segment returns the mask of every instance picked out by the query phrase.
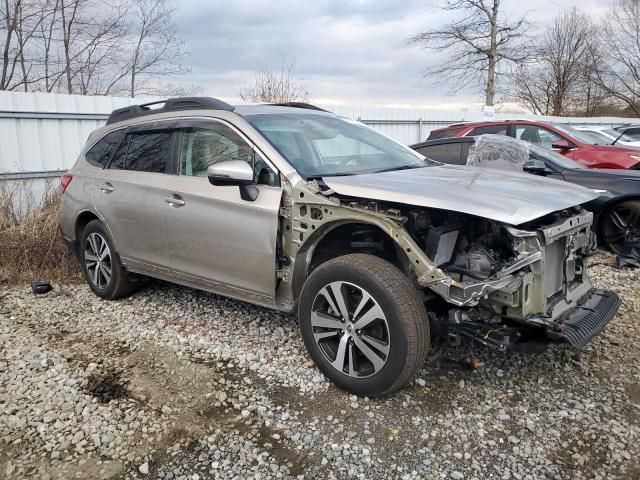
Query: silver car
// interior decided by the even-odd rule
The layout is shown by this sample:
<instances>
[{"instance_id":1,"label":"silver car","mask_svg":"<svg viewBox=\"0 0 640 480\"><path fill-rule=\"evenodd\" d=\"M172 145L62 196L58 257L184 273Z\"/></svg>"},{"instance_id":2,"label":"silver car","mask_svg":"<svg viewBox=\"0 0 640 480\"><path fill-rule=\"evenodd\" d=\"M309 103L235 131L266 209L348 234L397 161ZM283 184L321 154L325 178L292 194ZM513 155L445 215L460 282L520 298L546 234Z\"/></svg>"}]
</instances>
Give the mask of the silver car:
<instances>
[{"instance_id":1,"label":"silver car","mask_svg":"<svg viewBox=\"0 0 640 480\"><path fill-rule=\"evenodd\" d=\"M585 265L590 248L592 214L580 207L598 194L575 185L522 174L438 164L359 123L306 104L231 106L214 98L193 97L114 110L105 126L92 133L73 168L65 176L60 226L64 236L74 248L91 289L102 298L115 299L133 292L140 276L150 276L284 311L297 312L303 341L315 363L338 387L368 397L392 392L406 384L423 365L433 336L458 346L465 339L501 349L537 349L549 342L565 342L580 348L600 332L615 313L620 302L613 292L592 288Z\"/></svg>"}]
</instances>

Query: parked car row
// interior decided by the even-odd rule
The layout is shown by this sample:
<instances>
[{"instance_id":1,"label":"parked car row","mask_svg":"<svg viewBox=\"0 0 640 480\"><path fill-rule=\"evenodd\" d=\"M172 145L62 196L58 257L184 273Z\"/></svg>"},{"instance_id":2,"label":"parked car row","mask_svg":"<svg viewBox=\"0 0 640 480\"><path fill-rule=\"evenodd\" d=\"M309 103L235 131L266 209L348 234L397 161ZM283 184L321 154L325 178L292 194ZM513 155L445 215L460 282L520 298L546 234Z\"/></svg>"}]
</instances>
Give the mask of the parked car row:
<instances>
[{"instance_id":1,"label":"parked car row","mask_svg":"<svg viewBox=\"0 0 640 480\"><path fill-rule=\"evenodd\" d=\"M525 120L506 120L494 122L477 122L457 124L431 131L428 140L432 140L450 137L477 136L484 134L492 134L505 135L537 145L549 150L553 150L564 156L591 168L630 169L640 169L640 148L622 144L611 145L612 141L606 142L596 138L594 132L581 131L567 124ZM629 136L628 141L634 141Z\"/></svg>"},{"instance_id":2,"label":"parked car row","mask_svg":"<svg viewBox=\"0 0 640 480\"><path fill-rule=\"evenodd\" d=\"M444 164L434 161L362 124L306 104L234 106L213 98L192 96L114 110L105 126L92 133L73 167L64 177L60 229L79 259L90 288L103 299L118 299L136 290L140 276L153 277L297 314L303 341L318 368L339 387L360 395L374 396L393 392L409 382L423 364L433 338L458 346L464 338L500 349L539 350L550 342L563 342L579 349L602 331L618 309L619 299L614 292L592 286L585 261L593 250L592 223L600 193L573 183L512 171ZM597 154L594 144L573 142L576 138L554 127L502 122L503 134L533 139L551 148L571 141L572 149ZM481 126L454 126L441 136L465 136ZM609 160L610 165L637 164L630 149L626 159ZM474 156L491 155L491 146L475 151ZM463 164L462 141L456 162ZM530 158L523 153L517 161L527 163Z\"/></svg>"}]
</instances>

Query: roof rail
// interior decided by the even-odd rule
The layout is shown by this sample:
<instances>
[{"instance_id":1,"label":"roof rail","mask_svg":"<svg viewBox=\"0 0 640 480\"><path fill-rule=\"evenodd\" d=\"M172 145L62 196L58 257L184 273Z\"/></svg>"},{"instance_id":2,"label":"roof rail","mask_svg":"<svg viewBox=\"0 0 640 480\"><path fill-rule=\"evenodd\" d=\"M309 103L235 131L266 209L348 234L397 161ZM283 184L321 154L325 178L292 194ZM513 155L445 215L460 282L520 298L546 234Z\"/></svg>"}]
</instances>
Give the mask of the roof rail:
<instances>
[{"instance_id":1,"label":"roof rail","mask_svg":"<svg viewBox=\"0 0 640 480\"><path fill-rule=\"evenodd\" d=\"M272 103L269 105L296 108L307 109L332 113L327 110L311 104L303 102L285 102L281 103Z\"/></svg>"},{"instance_id":2,"label":"roof rail","mask_svg":"<svg viewBox=\"0 0 640 480\"><path fill-rule=\"evenodd\" d=\"M146 115L171 111L189 110L198 109L207 109L233 111L235 108L223 101L212 97L179 97L160 101L151 102L144 104L125 107L114 110L110 115L106 123L110 124ZM153 105L158 105L163 103L163 107L149 108Z\"/></svg>"}]
</instances>

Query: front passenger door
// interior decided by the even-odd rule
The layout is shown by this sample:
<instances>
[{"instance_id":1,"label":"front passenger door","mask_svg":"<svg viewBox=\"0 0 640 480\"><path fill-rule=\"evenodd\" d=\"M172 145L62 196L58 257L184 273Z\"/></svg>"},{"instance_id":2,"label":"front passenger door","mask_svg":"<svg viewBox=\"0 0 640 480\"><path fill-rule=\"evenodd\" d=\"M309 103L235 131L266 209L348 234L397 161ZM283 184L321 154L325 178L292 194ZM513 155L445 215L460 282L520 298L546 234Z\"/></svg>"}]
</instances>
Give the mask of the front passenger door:
<instances>
[{"instance_id":1,"label":"front passenger door","mask_svg":"<svg viewBox=\"0 0 640 480\"><path fill-rule=\"evenodd\" d=\"M177 280L224 294L265 304L272 304L275 295L276 243L278 220L282 191L277 173L254 149L245 137L232 126L221 121L205 120L184 120L179 124L178 175L169 177L165 196L178 202L165 204L164 216L167 242L171 259L172 276ZM213 186L208 181L207 168L215 163L231 160L247 161L254 169L254 178L260 193L254 201L242 200L238 186Z\"/></svg>"}]
</instances>

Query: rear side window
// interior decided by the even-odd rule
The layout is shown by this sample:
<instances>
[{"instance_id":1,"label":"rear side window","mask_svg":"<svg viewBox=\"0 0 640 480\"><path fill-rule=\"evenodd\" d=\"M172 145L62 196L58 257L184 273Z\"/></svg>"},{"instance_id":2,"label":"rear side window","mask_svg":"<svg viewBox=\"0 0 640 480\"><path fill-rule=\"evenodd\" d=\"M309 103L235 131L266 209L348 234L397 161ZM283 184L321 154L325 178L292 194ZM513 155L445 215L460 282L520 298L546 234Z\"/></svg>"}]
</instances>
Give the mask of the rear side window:
<instances>
[{"instance_id":1,"label":"rear side window","mask_svg":"<svg viewBox=\"0 0 640 480\"><path fill-rule=\"evenodd\" d=\"M473 136L486 134L490 134L507 135L508 125L492 125L486 126L478 127L474 129L467 135L469 136Z\"/></svg>"},{"instance_id":2,"label":"rear side window","mask_svg":"<svg viewBox=\"0 0 640 480\"><path fill-rule=\"evenodd\" d=\"M110 168L131 170L155 173L165 173L171 153L172 141L172 132L162 131L163 132L154 131L129 134L128 138L123 142L114 155Z\"/></svg>"},{"instance_id":3,"label":"rear side window","mask_svg":"<svg viewBox=\"0 0 640 480\"><path fill-rule=\"evenodd\" d=\"M121 142L125 135L125 130L119 130L108 134L100 140L86 153L85 157L88 163L96 167L103 168L108 162L111 155Z\"/></svg>"},{"instance_id":4,"label":"rear side window","mask_svg":"<svg viewBox=\"0 0 640 480\"><path fill-rule=\"evenodd\" d=\"M431 131L427 140L432 140L446 138L451 137L456 135L460 129L460 126L455 128L446 128L444 129Z\"/></svg>"},{"instance_id":5,"label":"rear side window","mask_svg":"<svg viewBox=\"0 0 640 480\"><path fill-rule=\"evenodd\" d=\"M416 150L429 159L448 164L463 165L466 163L466 157L462 161L461 156L462 143L452 143L448 144L432 145L419 148Z\"/></svg>"}]
</instances>

